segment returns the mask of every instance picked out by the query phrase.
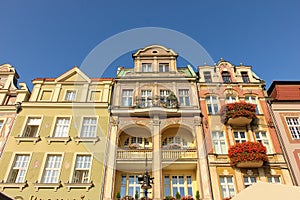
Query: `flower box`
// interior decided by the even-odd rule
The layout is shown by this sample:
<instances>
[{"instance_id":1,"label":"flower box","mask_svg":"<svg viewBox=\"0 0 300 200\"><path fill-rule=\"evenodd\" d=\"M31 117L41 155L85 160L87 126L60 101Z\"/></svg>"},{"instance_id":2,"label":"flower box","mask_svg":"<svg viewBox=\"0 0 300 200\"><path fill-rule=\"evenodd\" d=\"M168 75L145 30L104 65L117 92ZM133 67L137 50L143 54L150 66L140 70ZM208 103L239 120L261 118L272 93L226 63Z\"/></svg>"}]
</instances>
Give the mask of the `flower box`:
<instances>
[{"instance_id":1,"label":"flower box","mask_svg":"<svg viewBox=\"0 0 300 200\"><path fill-rule=\"evenodd\" d=\"M241 125L250 124L252 120L256 118L256 106L257 105L244 102L237 102L233 103L229 103L222 107L221 111L222 121L224 124L237 125Z\"/></svg>"},{"instance_id":2,"label":"flower box","mask_svg":"<svg viewBox=\"0 0 300 200\"><path fill-rule=\"evenodd\" d=\"M230 159L232 167L233 166L243 168L257 168L262 166L263 162L267 162L268 158L266 152L266 147L264 147L261 143L257 142L251 142L247 141L249 142L238 143L230 147L228 151L228 155Z\"/></svg>"},{"instance_id":3,"label":"flower box","mask_svg":"<svg viewBox=\"0 0 300 200\"><path fill-rule=\"evenodd\" d=\"M241 168L257 168L262 167L263 163L263 161L261 160L256 160L254 161L248 161L240 162L236 164L236 167Z\"/></svg>"},{"instance_id":4,"label":"flower box","mask_svg":"<svg viewBox=\"0 0 300 200\"><path fill-rule=\"evenodd\" d=\"M138 149L139 148L139 144L137 143L133 143L129 145L129 149Z\"/></svg>"}]
</instances>

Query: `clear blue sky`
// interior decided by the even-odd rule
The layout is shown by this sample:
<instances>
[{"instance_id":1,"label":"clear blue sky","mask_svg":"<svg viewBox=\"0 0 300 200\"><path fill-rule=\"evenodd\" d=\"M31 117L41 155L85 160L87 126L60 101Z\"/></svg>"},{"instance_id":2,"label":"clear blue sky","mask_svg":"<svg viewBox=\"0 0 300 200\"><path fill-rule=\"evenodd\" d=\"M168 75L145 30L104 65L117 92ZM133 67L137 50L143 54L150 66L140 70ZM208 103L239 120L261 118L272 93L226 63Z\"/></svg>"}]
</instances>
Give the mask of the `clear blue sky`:
<instances>
[{"instance_id":1,"label":"clear blue sky","mask_svg":"<svg viewBox=\"0 0 300 200\"><path fill-rule=\"evenodd\" d=\"M160 27L175 30L187 35L195 40L203 46L216 63L221 57L237 65L241 63L253 66L253 70L270 85L273 80L299 80L300 70L298 63L300 56L300 1L294 0L281 1L277 0L254 0L250 1L236 0L217 1L189 0L154 0L150 1L122 0L103 0L99 1L89 0L53 0L49 1L33 0L12 0L8 1L0 0L1 15L0 20L0 63L10 63L16 68L20 76L20 81L26 82L32 90L31 80L38 77L57 77L71 68L75 65L80 65L91 50L96 47L99 43L112 36L126 30L143 27ZM127 57L117 60L112 64L132 67L130 53Z\"/></svg>"}]
</instances>

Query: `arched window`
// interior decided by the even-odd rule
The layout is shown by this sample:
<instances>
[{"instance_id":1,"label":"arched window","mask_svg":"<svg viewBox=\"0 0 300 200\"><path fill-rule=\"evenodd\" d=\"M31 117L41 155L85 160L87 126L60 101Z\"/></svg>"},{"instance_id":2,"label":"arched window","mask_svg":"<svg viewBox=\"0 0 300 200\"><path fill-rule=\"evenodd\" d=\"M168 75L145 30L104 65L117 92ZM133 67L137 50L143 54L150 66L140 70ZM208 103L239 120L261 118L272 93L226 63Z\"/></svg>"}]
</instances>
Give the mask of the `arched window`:
<instances>
[{"instance_id":1,"label":"arched window","mask_svg":"<svg viewBox=\"0 0 300 200\"><path fill-rule=\"evenodd\" d=\"M226 103L233 103L237 102L237 97L236 96L228 95L230 96L226 96Z\"/></svg>"},{"instance_id":2,"label":"arched window","mask_svg":"<svg viewBox=\"0 0 300 200\"><path fill-rule=\"evenodd\" d=\"M209 114L217 114L219 109L219 104L218 97L216 96L208 96L206 97L206 101L207 109Z\"/></svg>"},{"instance_id":3,"label":"arched window","mask_svg":"<svg viewBox=\"0 0 300 200\"><path fill-rule=\"evenodd\" d=\"M255 104L256 106L256 113L259 114L260 114L260 112L258 104L257 97L255 96L247 96L246 95L245 100L247 103Z\"/></svg>"},{"instance_id":4,"label":"arched window","mask_svg":"<svg viewBox=\"0 0 300 200\"><path fill-rule=\"evenodd\" d=\"M133 149L140 148L148 148L149 146L149 140L147 138L139 137L128 137L124 142L124 144L123 142L124 147L135 148Z\"/></svg>"}]
</instances>

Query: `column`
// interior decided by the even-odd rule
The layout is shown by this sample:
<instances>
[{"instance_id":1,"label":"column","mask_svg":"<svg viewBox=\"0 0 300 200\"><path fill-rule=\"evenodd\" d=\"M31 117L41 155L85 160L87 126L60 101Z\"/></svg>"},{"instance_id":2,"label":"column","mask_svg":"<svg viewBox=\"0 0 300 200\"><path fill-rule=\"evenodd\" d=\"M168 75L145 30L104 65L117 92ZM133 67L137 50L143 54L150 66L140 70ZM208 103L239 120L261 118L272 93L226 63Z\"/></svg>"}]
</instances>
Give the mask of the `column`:
<instances>
[{"instance_id":1,"label":"column","mask_svg":"<svg viewBox=\"0 0 300 200\"><path fill-rule=\"evenodd\" d=\"M153 143L152 150L153 157L152 162L152 174L154 178L154 184L151 186L153 187L152 194L153 200L159 200L163 199L162 193L163 189L162 170L161 148L161 143L160 124L159 118L158 116L154 116L152 122L153 126L152 139Z\"/></svg>"},{"instance_id":2,"label":"column","mask_svg":"<svg viewBox=\"0 0 300 200\"><path fill-rule=\"evenodd\" d=\"M255 141L252 129L251 130L251 125L249 125L251 124L247 125L247 131L249 136L249 140L253 142Z\"/></svg>"},{"instance_id":3,"label":"column","mask_svg":"<svg viewBox=\"0 0 300 200\"><path fill-rule=\"evenodd\" d=\"M200 181L199 185L201 190L199 191L203 200L212 200L211 187L208 167L207 154L206 148L203 136L203 131L199 118L195 118L194 121L194 127L196 139L197 154L198 160L197 167L198 173L200 177L198 177ZM196 194L196 191L193 191L194 195Z\"/></svg>"},{"instance_id":4,"label":"column","mask_svg":"<svg viewBox=\"0 0 300 200\"><path fill-rule=\"evenodd\" d=\"M229 125L227 125L226 128L227 128L227 132L229 140L229 146L235 145L234 144L234 140L231 126Z\"/></svg>"},{"instance_id":5,"label":"column","mask_svg":"<svg viewBox=\"0 0 300 200\"><path fill-rule=\"evenodd\" d=\"M237 193L244 189L243 175L242 174L240 169L239 168L235 168L235 174L236 180L237 184L236 182L237 188L237 192L235 193Z\"/></svg>"},{"instance_id":6,"label":"column","mask_svg":"<svg viewBox=\"0 0 300 200\"><path fill-rule=\"evenodd\" d=\"M116 162L115 164L116 158L116 145L117 137L118 121L117 117L112 117L111 120L111 125L112 123L110 135L109 137L106 156L107 156L105 165L106 169L106 173L104 175L104 185L103 200L110 200L114 198L114 190L115 174Z\"/></svg>"}]
</instances>

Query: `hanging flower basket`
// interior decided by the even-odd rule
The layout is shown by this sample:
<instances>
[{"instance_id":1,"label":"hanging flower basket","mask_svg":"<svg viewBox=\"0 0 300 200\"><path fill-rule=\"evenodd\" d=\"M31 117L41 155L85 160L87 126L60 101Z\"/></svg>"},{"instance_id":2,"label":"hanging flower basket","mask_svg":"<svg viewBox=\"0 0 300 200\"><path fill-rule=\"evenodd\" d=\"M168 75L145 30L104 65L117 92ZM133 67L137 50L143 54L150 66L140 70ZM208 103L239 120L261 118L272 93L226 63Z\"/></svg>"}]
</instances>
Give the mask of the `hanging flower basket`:
<instances>
[{"instance_id":1,"label":"hanging flower basket","mask_svg":"<svg viewBox=\"0 0 300 200\"><path fill-rule=\"evenodd\" d=\"M257 105L244 102L234 102L236 103L231 103L227 104L221 108L221 114L222 118L221 119L224 124L239 125L246 124L250 124L252 120L256 118L256 106Z\"/></svg>"},{"instance_id":2,"label":"hanging flower basket","mask_svg":"<svg viewBox=\"0 0 300 200\"><path fill-rule=\"evenodd\" d=\"M266 152L266 147L264 147L261 143L257 142L251 142L247 141L249 142L238 143L230 147L228 151L228 155L230 159L232 167L233 166L243 168L257 168L262 166L264 162L268 162L268 158Z\"/></svg>"},{"instance_id":3,"label":"hanging flower basket","mask_svg":"<svg viewBox=\"0 0 300 200\"><path fill-rule=\"evenodd\" d=\"M139 144L137 143L133 143L129 145L129 149L138 149L139 148Z\"/></svg>"},{"instance_id":4,"label":"hanging flower basket","mask_svg":"<svg viewBox=\"0 0 300 200\"><path fill-rule=\"evenodd\" d=\"M169 144L168 145L168 149L181 149L182 147L182 145L177 143L171 143Z\"/></svg>"}]
</instances>

